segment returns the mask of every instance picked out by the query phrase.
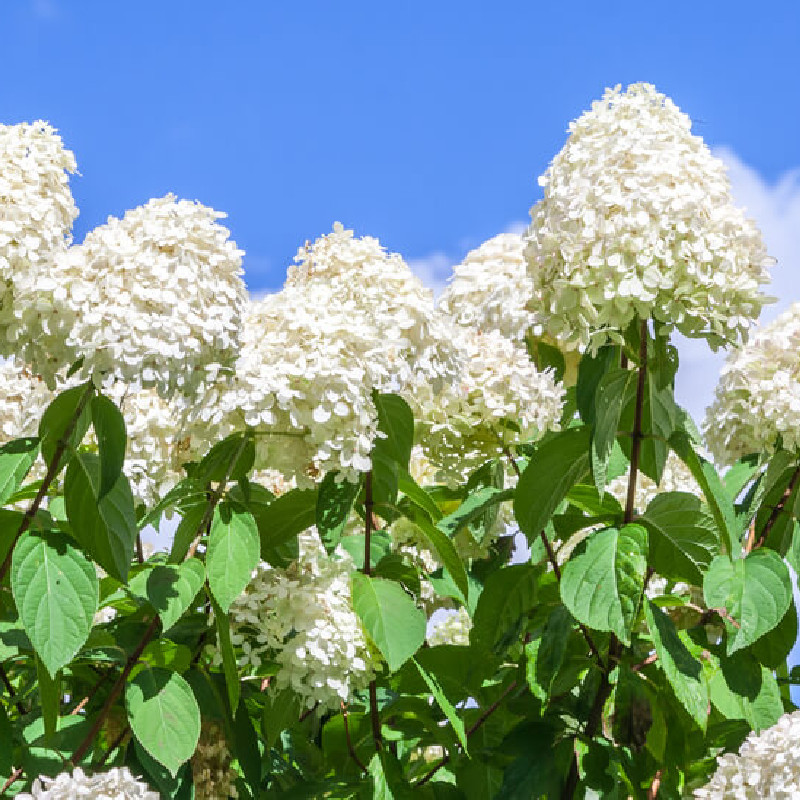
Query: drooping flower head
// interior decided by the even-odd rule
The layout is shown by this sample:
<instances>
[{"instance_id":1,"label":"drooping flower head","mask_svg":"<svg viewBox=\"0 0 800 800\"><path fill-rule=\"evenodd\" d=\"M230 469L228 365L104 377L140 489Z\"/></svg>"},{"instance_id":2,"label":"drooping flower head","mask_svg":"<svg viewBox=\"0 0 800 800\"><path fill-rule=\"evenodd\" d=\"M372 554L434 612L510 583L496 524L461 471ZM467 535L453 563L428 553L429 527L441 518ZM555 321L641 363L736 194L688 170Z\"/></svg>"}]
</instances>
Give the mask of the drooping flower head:
<instances>
[{"instance_id":1,"label":"drooping flower head","mask_svg":"<svg viewBox=\"0 0 800 800\"><path fill-rule=\"evenodd\" d=\"M115 376L134 386L156 387L165 396L177 390L188 391L196 384L232 362L239 348L240 318L246 296L241 267L241 252L229 238L229 231L216 221L224 215L200 204L167 196L127 212L121 220L110 216L108 222L90 232L83 243L61 254L47 270L37 276L37 284L17 305L14 335L25 358L39 373L50 379L62 368L83 357L82 376ZM44 333L31 339L27 333L38 328Z\"/></svg>"},{"instance_id":2,"label":"drooping flower head","mask_svg":"<svg viewBox=\"0 0 800 800\"><path fill-rule=\"evenodd\" d=\"M80 768L75 768L72 773L64 772L54 778L40 777L34 781L31 792L17 795L18 800L72 800L83 797L101 800L152 800L158 800L160 794L151 790L147 784L136 779L127 767L118 767L89 776Z\"/></svg>"},{"instance_id":3,"label":"drooping flower head","mask_svg":"<svg viewBox=\"0 0 800 800\"><path fill-rule=\"evenodd\" d=\"M525 253L534 287L531 308L539 314L546 333L572 345L600 346L623 331L634 318L654 318L690 337L706 338L712 347L741 340L767 300L760 289L769 279L766 266L769 262L759 230L733 203L724 165L691 130L691 121L672 101L649 84L633 84L623 93L618 85L569 126L568 140L539 181L545 197L532 208Z\"/></svg>"},{"instance_id":4,"label":"drooping flower head","mask_svg":"<svg viewBox=\"0 0 800 800\"><path fill-rule=\"evenodd\" d=\"M47 268L55 255L65 249L71 241L71 229L78 212L69 187L69 175L77 170L74 155L64 147L54 128L41 120L32 124L0 125L0 333L0 354L9 355L15 351L7 340L6 328L12 317L15 296L22 287L35 288L37 271Z\"/></svg>"},{"instance_id":5,"label":"drooping flower head","mask_svg":"<svg viewBox=\"0 0 800 800\"><path fill-rule=\"evenodd\" d=\"M765 797L786 800L800 796L800 712L796 711L781 717L776 725L760 733L751 733L742 745L738 754L727 753L718 758L718 768L710 782L703 788L695 791L695 797L719 800L760 800Z\"/></svg>"},{"instance_id":6,"label":"drooping flower head","mask_svg":"<svg viewBox=\"0 0 800 800\"><path fill-rule=\"evenodd\" d=\"M374 677L376 663L362 627L351 603L350 575L354 568L351 560L343 552L328 557L315 532L310 531L300 536L300 558L285 569L263 563L258 566L254 578L230 609L232 641L241 651L240 666L258 668L263 660L276 660L281 667L275 679L277 688L291 688L309 709L318 703L324 708L337 710L342 702L349 702L355 692L363 690Z\"/></svg>"},{"instance_id":7,"label":"drooping flower head","mask_svg":"<svg viewBox=\"0 0 800 800\"><path fill-rule=\"evenodd\" d=\"M800 303L796 303L771 323L758 330L748 343L730 354L721 374L713 403L708 409L705 424L705 432L710 450L719 463L728 464L747 454L774 451L780 437L785 450L800 451Z\"/></svg>"}]
</instances>

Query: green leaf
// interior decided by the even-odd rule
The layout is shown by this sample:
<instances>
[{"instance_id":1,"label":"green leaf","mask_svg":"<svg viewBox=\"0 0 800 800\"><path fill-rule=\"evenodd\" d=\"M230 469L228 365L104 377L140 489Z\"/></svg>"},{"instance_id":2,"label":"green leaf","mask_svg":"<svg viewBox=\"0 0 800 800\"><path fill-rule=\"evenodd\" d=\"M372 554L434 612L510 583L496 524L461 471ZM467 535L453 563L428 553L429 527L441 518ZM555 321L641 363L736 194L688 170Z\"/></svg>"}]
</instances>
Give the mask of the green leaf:
<instances>
[{"instance_id":1,"label":"green leaf","mask_svg":"<svg viewBox=\"0 0 800 800\"><path fill-rule=\"evenodd\" d=\"M204 485L210 482L218 482L226 479L230 483L246 477L253 466L255 458L255 446L252 436L246 433L236 433L231 435L214 445L191 473L191 477Z\"/></svg>"},{"instance_id":2,"label":"green leaf","mask_svg":"<svg viewBox=\"0 0 800 800\"><path fill-rule=\"evenodd\" d=\"M574 622L570 612L562 605L558 605L549 615L540 639L535 640L526 645L526 678L533 694L543 700L549 698L554 680L564 661L570 636Z\"/></svg>"},{"instance_id":3,"label":"green leaf","mask_svg":"<svg viewBox=\"0 0 800 800\"><path fill-rule=\"evenodd\" d=\"M94 565L61 534L51 533L34 534L27 532L20 537L13 552L11 568L11 585L14 598L24 630L51 676L71 661L88 638L98 603L98 583Z\"/></svg>"},{"instance_id":4,"label":"green leaf","mask_svg":"<svg viewBox=\"0 0 800 800\"><path fill-rule=\"evenodd\" d=\"M521 528L531 542L540 535L554 512L571 488L587 474L589 467L589 453L590 427L569 428L555 435L539 447L533 455L518 482L514 500L514 514Z\"/></svg>"},{"instance_id":5,"label":"green leaf","mask_svg":"<svg viewBox=\"0 0 800 800\"><path fill-rule=\"evenodd\" d=\"M380 450L392 458L400 467L407 469L413 444L414 434L414 426L413 413L404 399L398 395L373 393L373 398L378 414L378 430L384 434L386 438L378 438L375 443L375 450Z\"/></svg>"},{"instance_id":6,"label":"green leaf","mask_svg":"<svg viewBox=\"0 0 800 800\"><path fill-rule=\"evenodd\" d=\"M97 440L100 463L100 478L97 496L100 500L113 488L122 471L125 456L127 439L124 419L120 411L112 401L103 395L95 395L91 402L91 412L92 422Z\"/></svg>"},{"instance_id":7,"label":"green leaf","mask_svg":"<svg viewBox=\"0 0 800 800\"><path fill-rule=\"evenodd\" d=\"M405 470L398 470L398 489L418 507L427 513L432 522L439 522L444 515L434 500L426 490L418 485L412 476Z\"/></svg>"},{"instance_id":8,"label":"green leaf","mask_svg":"<svg viewBox=\"0 0 800 800\"><path fill-rule=\"evenodd\" d=\"M39 450L39 440L35 438L22 438L11 441L0 447L0 505L4 504L19 488L28 472L35 461Z\"/></svg>"},{"instance_id":9,"label":"green leaf","mask_svg":"<svg viewBox=\"0 0 800 800\"><path fill-rule=\"evenodd\" d=\"M253 796L257 798L261 780L261 759L258 740L249 714L245 703L241 700L235 714L233 730L234 736L234 751L248 786Z\"/></svg>"},{"instance_id":10,"label":"green leaf","mask_svg":"<svg viewBox=\"0 0 800 800\"><path fill-rule=\"evenodd\" d=\"M542 338L528 335L525 340L526 346L531 359L536 366L537 370L541 372L549 368L553 370L553 376L556 381L562 381L566 370L566 363L564 354L559 347L553 345L547 342Z\"/></svg>"},{"instance_id":11,"label":"green leaf","mask_svg":"<svg viewBox=\"0 0 800 800\"><path fill-rule=\"evenodd\" d=\"M638 521L647 528L650 535L649 564L658 573L669 578L686 581L694 585L701 585L705 571L719 550L719 542L713 517L696 496L681 491L656 495L648 506L644 514Z\"/></svg>"},{"instance_id":12,"label":"green leaf","mask_svg":"<svg viewBox=\"0 0 800 800\"><path fill-rule=\"evenodd\" d=\"M487 509L514 498L514 489L499 489L489 486L480 488L469 495L456 510L440 520L436 526L451 538L460 530L474 520L482 516Z\"/></svg>"},{"instance_id":13,"label":"green leaf","mask_svg":"<svg viewBox=\"0 0 800 800\"><path fill-rule=\"evenodd\" d=\"M66 474L64 491L67 516L76 539L91 557L110 575L126 583L137 534L136 518L133 498L129 483L124 474L120 474L111 490L98 500L100 485L100 459L95 453L79 452L71 459Z\"/></svg>"},{"instance_id":14,"label":"green leaf","mask_svg":"<svg viewBox=\"0 0 800 800\"><path fill-rule=\"evenodd\" d=\"M436 675L425 670L416 659L412 659L420 674L428 687L436 702L452 726L465 753L468 754L468 748L465 728L463 720L459 717L457 711L446 696L443 688Z\"/></svg>"},{"instance_id":15,"label":"green leaf","mask_svg":"<svg viewBox=\"0 0 800 800\"><path fill-rule=\"evenodd\" d=\"M361 573L354 573L351 578L353 606L366 631L381 652L392 672L400 668L424 643L426 632L426 617L409 596L398 584L381 578L371 578Z\"/></svg>"},{"instance_id":16,"label":"green leaf","mask_svg":"<svg viewBox=\"0 0 800 800\"><path fill-rule=\"evenodd\" d=\"M337 472L331 472L326 474L319 488L316 503L316 524L319 535L328 553L332 553L338 544L343 533L355 500L359 493L361 484L343 480L337 480Z\"/></svg>"},{"instance_id":17,"label":"green leaf","mask_svg":"<svg viewBox=\"0 0 800 800\"><path fill-rule=\"evenodd\" d=\"M675 403L672 386L658 387L656 378L648 372L645 381L642 409L642 432L646 437L641 441L639 466L642 472L658 484L661 480L669 449L668 440L675 430L678 422L678 409ZM629 388L619 422L619 428L624 431L633 431L635 417L636 397L636 384ZM625 455L630 459L632 442L632 437L624 437L620 442Z\"/></svg>"},{"instance_id":18,"label":"green leaf","mask_svg":"<svg viewBox=\"0 0 800 800\"><path fill-rule=\"evenodd\" d=\"M751 644L778 625L786 613L792 600L792 586L788 569L778 554L770 550L762 549L751 553L744 559L733 561L726 556L718 556L712 562L705 576L703 587L705 601L709 608L725 608L738 624L738 628L727 620L725 624L728 631L727 650L728 656Z\"/></svg>"},{"instance_id":19,"label":"green leaf","mask_svg":"<svg viewBox=\"0 0 800 800\"><path fill-rule=\"evenodd\" d=\"M784 665L798 638L798 621L794 602L791 602L788 610L778 625L760 638L747 649L762 665L774 670Z\"/></svg>"},{"instance_id":20,"label":"green leaf","mask_svg":"<svg viewBox=\"0 0 800 800\"><path fill-rule=\"evenodd\" d=\"M210 596L211 604L213 609L224 673L228 694L229 705L231 709L238 709L241 689L236 659L230 635L230 622L227 613L223 611L214 598Z\"/></svg>"},{"instance_id":21,"label":"green leaf","mask_svg":"<svg viewBox=\"0 0 800 800\"><path fill-rule=\"evenodd\" d=\"M0 777L6 777L12 772L14 739L12 727L5 710L2 704L0 704Z\"/></svg>"},{"instance_id":22,"label":"green leaf","mask_svg":"<svg viewBox=\"0 0 800 800\"><path fill-rule=\"evenodd\" d=\"M631 632L638 611L647 563L648 541L647 531L641 525L631 524L619 528L608 528L590 535L584 551L572 557L563 569L560 591L563 602L577 620L597 630L614 632L624 644L629 645Z\"/></svg>"},{"instance_id":23,"label":"green leaf","mask_svg":"<svg viewBox=\"0 0 800 800\"><path fill-rule=\"evenodd\" d=\"M200 532L200 527L205 517L208 502L205 498L201 504L191 506L182 511L180 521L175 531L171 550L169 554L168 563L177 565L183 562L193 541Z\"/></svg>"},{"instance_id":24,"label":"green leaf","mask_svg":"<svg viewBox=\"0 0 800 800\"><path fill-rule=\"evenodd\" d=\"M134 668L132 675L136 674L139 668L143 665L168 669L174 672L182 673L187 671L191 665L192 652L187 645L175 643L169 639L159 638L147 643L140 657L139 666Z\"/></svg>"},{"instance_id":25,"label":"green leaf","mask_svg":"<svg viewBox=\"0 0 800 800\"><path fill-rule=\"evenodd\" d=\"M91 384L87 383L64 391L57 396L46 409L40 422L38 433L41 445L41 451L46 464L50 466L59 442L71 425L82 403L83 407L68 439L67 455L79 445L89 426L90 418L86 393L94 391Z\"/></svg>"},{"instance_id":26,"label":"green leaf","mask_svg":"<svg viewBox=\"0 0 800 800\"><path fill-rule=\"evenodd\" d=\"M231 604L242 592L251 579L252 572L259 562L259 531L255 520L249 512L239 510L228 504L220 504L215 508L206 554L206 567L210 590L223 610L226 614Z\"/></svg>"},{"instance_id":27,"label":"green leaf","mask_svg":"<svg viewBox=\"0 0 800 800\"><path fill-rule=\"evenodd\" d=\"M295 489L279 497L268 505L251 506L250 509L256 521L260 538L260 546L261 558L266 561L272 563L276 552L281 546L295 539L297 535L316 523L317 494L315 490L307 489Z\"/></svg>"},{"instance_id":28,"label":"green leaf","mask_svg":"<svg viewBox=\"0 0 800 800\"><path fill-rule=\"evenodd\" d=\"M518 564L504 567L491 574L486 581L473 616L473 626L470 632L470 641L478 648L491 653L499 653L518 639L524 620L534 609L536 596L538 570L531 564Z\"/></svg>"},{"instance_id":29,"label":"green leaf","mask_svg":"<svg viewBox=\"0 0 800 800\"><path fill-rule=\"evenodd\" d=\"M56 673L53 678L39 657L35 657L36 671L39 693L39 701L41 708L45 734L45 738L49 740L57 733L60 711L61 696L60 687L60 674Z\"/></svg>"},{"instance_id":30,"label":"green leaf","mask_svg":"<svg viewBox=\"0 0 800 800\"><path fill-rule=\"evenodd\" d=\"M383 529L382 531L372 531L370 538L370 568L375 568L381 561L392 553L393 546L391 536ZM352 557L356 569L363 570L364 566L366 543L365 533L359 534L350 534L344 537L341 543L342 548Z\"/></svg>"},{"instance_id":31,"label":"green leaf","mask_svg":"<svg viewBox=\"0 0 800 800\"><path fill-rule=\"evenodd\" d=\"M738 528L734 507L714 466L695 452L689 435L681 430L670 436L670 445L689 468L694 478L699 485L715 519L720 539L730 555L736 554L739 550Z\"/></svg>"},{"instance_id":32,"label":"green leaf","mask_svg":"<svg viewBox=\"0 0 800 800\"><path fill-rule=\"evenodd\" d=\"M624 401L636 384L638 372L627 369L615 369L606 373L599 382L595 402L595 419L592 440L592 469L598 493L602 496L605 488L609 461L616 439Z\"/></svg>"},{"instance_id":33,"label":"green leaf","mask_svg":"<svg viewBox=\"0 0 800 800\"><path fill-rule=\"evenodd\" d=\"M181 765L191 757L196 748L200 732L200 711L189 684L179 675L160 668L151 669L147 668L138 673L127 685L125 699L129 722L136 738L149 755L168 769L175 776Z\"/></svg>"},{"instance_id":34,"label":"green leaf","mask_svg":"<svg viewBox=\"0 0 800 800\"><path fill-rule=\"evenodd\" d=\"M648 733L653 721L650 700L643 680L626 665L620 667L614 694L613 734L615 745L631 747L636 752L640 751L645 745Z\"/></svg>"},{"instance_id":35,"label":"green leaf","mask_svg":"<svg viewBox=\"0 0 800 800\"><path fill-rule=\"evenodd\" d=\"M150 569L145 569L132 578L129 585L130 591L136 595L147 599L159 615L164 632L168 631L181 617L202 588L206 578L205 568L202 562L195 558L191 558L180 565L157 565Z\"/></svg>"},{"instance_id":36,"label":"green leaf","mask_svg":"<svg viewBox=\"0 0 800 800\"><path fill-rule=\"evenodd\" d=\"M749 653L741 651L728 658L721 658L719 668L715 670L710 679L709 686L711 702L726 719L744 719L757 732L770 727L777 723L784 711L778 684L771 670L761 664Z\"/></svg>"},{"instance_id":37,"label":"green leaf","mask_svg":"<svg viewBox=\"0 0 800 800\"><path fill-rule=\"evenodd\" d=\"M596 416L595 403L597 396L597 388L605 373L620 363L620 349L615 346L603 346L594 356L588 351L582 356L578 369L578 375L576 389L576 398L580 417L586 425L594 425Z\"/></svg>"},{"instance_id":38,"label":"green leaf","mask_svg":"<svg viewBox=\"0 0 800 800\"><path fill-rule=\"evenodd\" d=\"M416 514L415 525L422 536L433 550L438 559L444 566L452 577L463 598L466 604L469 588L469 583L466 569L451 540L440 528L429 521L424 514Z\"/></svg>"},{"instance_id":39,"label":"green leaf","mask_svg":"<svg viewBox=\"0 0 800 800\"><path fill-rule=\"evenodd\" d=\"M267 745L272 748L278 740L282 731L289 729L296 723L303 709L298 695L289 688L278 691L274 690L267 694L261 721L261 731Z\"/></svg>"},{"instance_id":40,"label":"green leaf","mask_svg":"<svg viewBox=\"0 0 800 800\"><path fill-rule=\"evenodd\" d=\"M664 673L678 700L701 729L705 730L708 716L708 690L701 664L694 659L678 633L671 619L648 599L645 603L645 616L654 644L660 668Z\"/></svg>"},{"instance_id":41,"label":"green leaf","mask_svg":"<svg viewBox=\"0 0 800 800\"><path fill-rule=\"evenodd\" d=\"M389 750L381 749L370 760L367 770L372 779L372 787L369 797L373 800L410 800L415 795L404 777L401 766L396 757Z\"/></svg>"}]
</instances>

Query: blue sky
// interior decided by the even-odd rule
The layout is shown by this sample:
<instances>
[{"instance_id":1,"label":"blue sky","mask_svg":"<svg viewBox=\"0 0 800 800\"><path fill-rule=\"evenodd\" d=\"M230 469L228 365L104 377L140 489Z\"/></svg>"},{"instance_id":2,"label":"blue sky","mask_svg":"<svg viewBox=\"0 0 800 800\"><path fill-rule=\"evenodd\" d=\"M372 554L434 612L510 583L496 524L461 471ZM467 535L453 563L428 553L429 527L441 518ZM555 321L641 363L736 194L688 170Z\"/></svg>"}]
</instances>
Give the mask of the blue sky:
<instances>
[{"instance_id":1,"label":"blue sky","mask_svg":"<svg viewBox=\"0 0 800 800\"><path fill-rule=\"evenodd\" d=\"M234 238L244 250L247 282L253 292L278 288L298 245L327 231L336 219L402 253L429 282L440 284L470 247L525 220L529 206L541 195L535 180L564 142L566 125L610 85L646 80L671 96L694 120L695 129L728 162L735 194L762 226L769 248L779 260L774 291L782 300L766 317L800 296L800 6L794 2L584 2L558 3L430 0L423 2L219 2L176 0L0 0L4 80L0 87L0 123L45 119L56 125L77 157L81 174L71 184L81 211L75 239L108 217L170 191L227 212ZM702 345L691 345L683 356L677 394L698 417L709 400L720 364Z\"/></svg>"}]
</instances>

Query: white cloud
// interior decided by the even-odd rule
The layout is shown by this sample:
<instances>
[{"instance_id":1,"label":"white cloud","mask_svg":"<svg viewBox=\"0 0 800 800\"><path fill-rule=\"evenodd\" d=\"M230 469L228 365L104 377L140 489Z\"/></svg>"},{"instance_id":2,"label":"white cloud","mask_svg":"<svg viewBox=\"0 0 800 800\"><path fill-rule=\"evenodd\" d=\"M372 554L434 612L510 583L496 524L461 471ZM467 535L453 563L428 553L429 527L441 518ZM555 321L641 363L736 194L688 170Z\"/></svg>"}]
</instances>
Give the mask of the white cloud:
<instances>
[{"instance_id":1,"label":"white cloud","mask_svg":"<svg viewBox=\"0 0 800 800\"><path fill-rule=\"evenodd\" d=\"M771 184L753 168L743 162L733 150L722 147L714 151L727 165L735 199L757 223L762 231L769 253L778 260L772 271L773 281L767 291L779 300L767 307L762 315L762 322L769 321L794 301L800 300L800 168L787 171ZM677 399L689 410L698 422L702 421L705 409L711 402L720 371L725 359L724 353L712 354L703 341L680 339L678 344L681 355L681 365L676 387Z\"/></svg>"},{"instance_id":2,"label":"white cloud","mask_svg":"<svg viewBox=\"0 0 800 800\"><path fill-rule=\"evenodd\" d=\"M432 289L437 299L445 287L446 283L452 272L453 265L459 262L461 258L454 258L442 251L436 251L417 259L409 259L408 264L411 269L421 280L426 287Z\"/></svg>"}]
</instances>

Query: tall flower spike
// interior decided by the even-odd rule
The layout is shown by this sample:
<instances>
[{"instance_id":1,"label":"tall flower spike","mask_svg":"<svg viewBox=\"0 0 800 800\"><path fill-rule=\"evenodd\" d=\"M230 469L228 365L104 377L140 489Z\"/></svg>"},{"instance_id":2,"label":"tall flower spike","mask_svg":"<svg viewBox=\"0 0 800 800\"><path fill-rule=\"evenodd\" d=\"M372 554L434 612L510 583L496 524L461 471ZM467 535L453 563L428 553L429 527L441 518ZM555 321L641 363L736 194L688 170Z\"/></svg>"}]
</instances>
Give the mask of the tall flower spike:
<instances>
[{"instance_id":1,"label":"tall flower spike","mask_svg":"<svg viewBox=\"0 0 800 800\"><path fill-rule=\"evenodd\" d=\"M240 319L246 296L241 267L241 252L229 238L229 231L216 221L225 215L199 204L167 195L126 213L122 220L110 217L107 223L90 232L82 245L72 247L37 275L36 286L17 303L12 334L17 340L20 351L35 370L50 380L65 366L82 357L81 376L115 376L134 386L156 387L165 397L178 390L188 393L199 382L231 364L239 348ZM32 339L27 333L42 328L43 334Z\"/></svg>"},{"instance_id":2,"label":"tall flower spike","mask_svg":"<svg viewBox=\"0 0 800 800\"><path fill-rule=\"evenodd\" d=\"M54 128L41 120L32 124L0 125L0 355L10 355L16 351L8 336L7 326L13 321L15 297L21 290L35 291L38 271L47 269L53 258L67 247L71 240L71 229L78 212L69 187L69 175L77 170L74 155L64 147Z\"/></svg>"},{"instance_id":3,"label":"tall flower spike","mask_svg":"<svg viewBox=\"0 0 800 800\"><path fill-rule=\"evenodd\" d=\"M784 449L800 452L800 306L797 302L770 324L757 331L749 343L730 354L721 374L713 403L708 409L704 427L709 449L719 463L730 464L740 457L752 453L774 452L780 436Z\"/></svg>"},{"instance_id":4,"label":"tall flower spike","mask_svg":"<svg viewBox=\"0 0 800 800\"><path fill-rule=\"evenodd\" d=\"M531 308L539 314L546 332L572 346L589 345L594 348L619 337L634 318L653 318L690 337L706 338L712 348L745 339L748 329L767 300L759 288L769 281L765 246L757 227L733 203L724 165L691 130L691 121L672 101L649 84L633 84L624 93L616 86L569 127L568 141L539 181L545 197L532 208L525 253L534 287Z\"/></svg>"}]
</instances>

